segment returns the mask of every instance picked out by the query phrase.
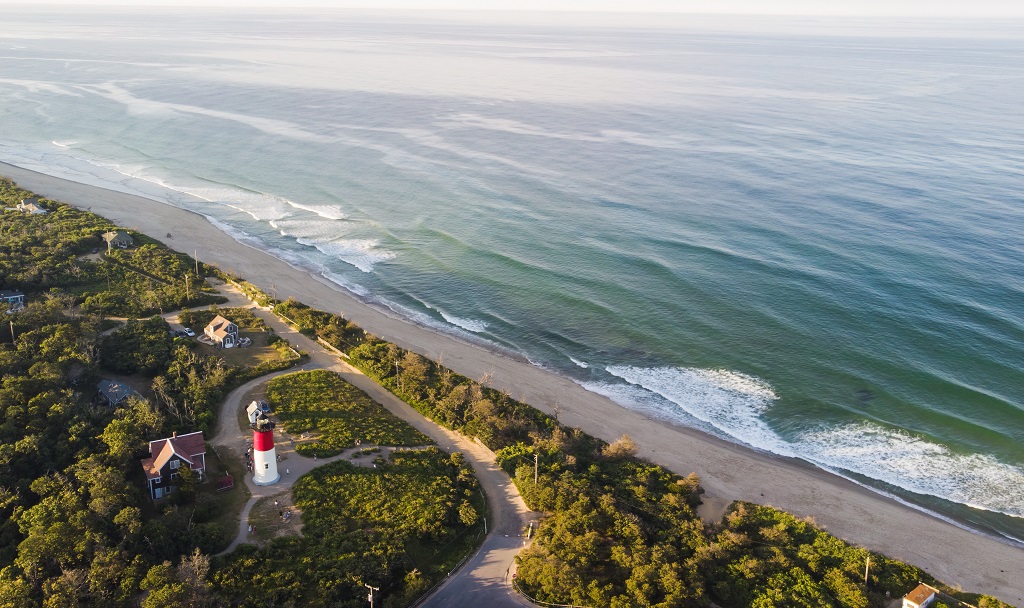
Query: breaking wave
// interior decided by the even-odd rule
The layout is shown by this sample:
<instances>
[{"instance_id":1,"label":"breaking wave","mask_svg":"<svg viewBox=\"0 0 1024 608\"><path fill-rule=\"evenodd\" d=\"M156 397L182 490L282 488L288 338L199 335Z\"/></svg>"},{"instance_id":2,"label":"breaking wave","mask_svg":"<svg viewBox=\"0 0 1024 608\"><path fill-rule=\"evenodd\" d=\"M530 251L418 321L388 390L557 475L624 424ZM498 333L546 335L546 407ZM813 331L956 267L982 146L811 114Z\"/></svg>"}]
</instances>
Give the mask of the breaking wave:
<instances>
[{"instance_id":1,"label":"breaking wave","mask_svg":"<svg viewBox=\"0 0 1024 608\"><path fill-rule=\"evenodd\" d=\"M596 383L583 384L584 388L604 395L625 406L668 421L700 427L760 450L784 456L800 458L841 475L855 474L905 490L1015 517L1024 517L1024 469L987 455L958 453L946 446L900 429L890 429L869 421L811 428L787 440L773 430L764 417L778 397L765 380L733 371L690 368L646 368L630 366L608 366L605 370L629 384Z\"/></svg>"},{"instance_id":2,"label":"breaking wave","mask_svg":"<svg viewBox=\"0 0 1024 608\"><path fill-rule=\"evenodd\" d=\"M443 310L437 309L438 313L449 323L468 331L476 333L484 332L488 326L486 322L478 320L458 317L447 313Z\"/></svg>"}]
</instances>

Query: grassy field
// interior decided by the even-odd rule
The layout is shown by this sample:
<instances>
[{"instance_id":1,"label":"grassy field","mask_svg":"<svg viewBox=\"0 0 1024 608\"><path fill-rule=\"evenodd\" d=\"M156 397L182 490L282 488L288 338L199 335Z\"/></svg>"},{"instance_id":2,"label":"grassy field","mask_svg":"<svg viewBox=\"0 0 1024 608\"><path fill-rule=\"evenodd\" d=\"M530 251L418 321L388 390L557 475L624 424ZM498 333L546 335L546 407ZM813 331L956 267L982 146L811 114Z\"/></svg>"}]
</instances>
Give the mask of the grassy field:
<instances>
[{"instance_id":1,"label":"grassy field","mask_svg":"<svg viewBox=\"0 0 1024 608\"><path fill-rule=\"evenodd\" d=\"M244 547L216 565L212 578L219 599L241 607L280 605L317 607L365 605L365 581L379 586L386 606L407 606L442 578L479 543L483 531L481 497L477 483L461 454L451 455L432 447L426 449L394 452L390 458L379 457L376 467L357 467L341 460L319 467L301 478L293 488L294 510L302 511L302 536L281 536L273 527L281 520L277 513L286 503L274 508L272 496L254 510L261 518L255 536L268 544L262 549Z\"/></svg>"},{"instance_id":2,"label":"grassy field","mask_svg":"<svg viewBox=\"0 0 1024 608\"><path fill-rule=\"evenodd\" d=\"M285 491L278 494L259 499L255 504L249 514L249 522L255 527L250 537L250 543L254 540L261 545L277 537L299 535L302 527L301 513L294 504L290 492ZM280 514L285 511L289 511L292 515L286 522Z\"/></svg>"},{"instance_id":3,"label":"grassy field","mask_svg":"<svg viewBox=\"0 0 1024 608\"><path fill-rule=\"evenodd\" d=\"M275 415L292 435L308 433L314 440L297 445L296 451L307 456L331 456L356 445L357 439L366 445L414 446L432 444L431 440L386 410L359 389L347 383L335 373L322 370L316 370L282 376L274 379L267 386L266 394Z\"/></svg>"}]
</instances>

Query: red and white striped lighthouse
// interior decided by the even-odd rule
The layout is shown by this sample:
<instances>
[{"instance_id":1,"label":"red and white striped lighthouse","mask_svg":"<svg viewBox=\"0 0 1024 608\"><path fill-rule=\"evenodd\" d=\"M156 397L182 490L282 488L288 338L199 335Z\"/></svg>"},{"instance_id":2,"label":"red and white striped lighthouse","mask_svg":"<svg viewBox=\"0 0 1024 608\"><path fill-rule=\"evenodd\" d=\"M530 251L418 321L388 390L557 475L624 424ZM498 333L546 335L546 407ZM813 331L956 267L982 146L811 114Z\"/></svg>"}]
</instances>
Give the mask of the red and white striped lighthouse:
<instances>
[{"instance_id":1,"label":"red and white striped lighthouse","mask_svg":"<svg viewBox=\"0 0 1024 608\"><path fill-rule=\"evenodd\" d=\"M274 422L263 415L256 419L252 425L253 433L253 446L254 484L262 486L276 484L280 478L277 467L276 455L273 436Z\"/></svg>"}]
</instances>

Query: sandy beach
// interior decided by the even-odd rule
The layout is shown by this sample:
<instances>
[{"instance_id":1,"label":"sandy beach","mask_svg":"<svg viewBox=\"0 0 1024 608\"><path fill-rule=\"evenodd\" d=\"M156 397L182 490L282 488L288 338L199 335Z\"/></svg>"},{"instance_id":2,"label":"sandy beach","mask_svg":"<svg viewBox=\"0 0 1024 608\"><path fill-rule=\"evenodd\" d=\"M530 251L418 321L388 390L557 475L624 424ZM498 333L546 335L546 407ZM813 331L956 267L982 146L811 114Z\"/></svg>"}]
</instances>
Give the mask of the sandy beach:
<instances>
[{"instance_id":1,"label":"sandy beach","mask_svg":"<svg viewBox=\"0 0 1024 608\"><path fill-rule=\"evenodd\" d=\"M489 373L492 385L548 413L557 402L561 421L609 441L628 433L641 448L641 455L682 475L696 472L701 478L709 507L720 507L735 499L768 504L812 520L840 538L922 567L944 582L970 591L990 594L1013 604L1024 605L1024 577L1020 577L1024 549L960 528L803 463L762 454L686 428L651 419L631 411L566 379L526 363L415 325L365 305L324 279L294 268L262 251L239 243L199 215L155 201L53 177L0 163L0 174L12 178L24 189L95 212L129 229L136 229L165 242L168 246L242 276L269 292L273 285L279 298L293 297L316 308L341 313L372 333L431 358L442 358L445 365L473 379Z\"/></svg>"}]
</instances>

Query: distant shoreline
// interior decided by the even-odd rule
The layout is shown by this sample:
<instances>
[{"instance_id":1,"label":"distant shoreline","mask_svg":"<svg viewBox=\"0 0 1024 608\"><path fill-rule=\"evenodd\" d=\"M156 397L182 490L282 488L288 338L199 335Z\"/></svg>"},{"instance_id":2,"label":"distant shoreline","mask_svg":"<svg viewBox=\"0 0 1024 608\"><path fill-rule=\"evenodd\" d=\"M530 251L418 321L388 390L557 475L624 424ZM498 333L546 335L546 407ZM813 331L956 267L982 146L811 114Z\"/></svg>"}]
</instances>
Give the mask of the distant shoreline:
<instances>
[{"instance_id":1,"label":"distant shoreline","mask_svg":"<svg viewBox=\"0 0 1024 608\"><path fill-rule=\"evenodd\" d=\"M817 524L839 537L919 566L946 583L996 596L1010 603L1024 604L1024 583L1006 569L1024 561L1024 549L987 535L969 531L804 462L766 454L682 426L648 418L584 388L570 380L493 348L465 341L388 314L357 300L324 278L296 268L252 246L237 241L200 214L154 200L55 177L0 162L0 173L42 196L85 208L130 229L137 229L175 249L233 272L269 292L273 284L280 298L292 297L318 309L340 313L370 332L433 359L441 358L446 366L473 379L490 373L491 385L547 413L557 402L560 421L608 441L628 433L641 448L639 455L663 465L682 476L695 471L701 478L709 506L722 508L734 499L773 505L801 517L812 517Z\"/></svg>"}]
</instances>

